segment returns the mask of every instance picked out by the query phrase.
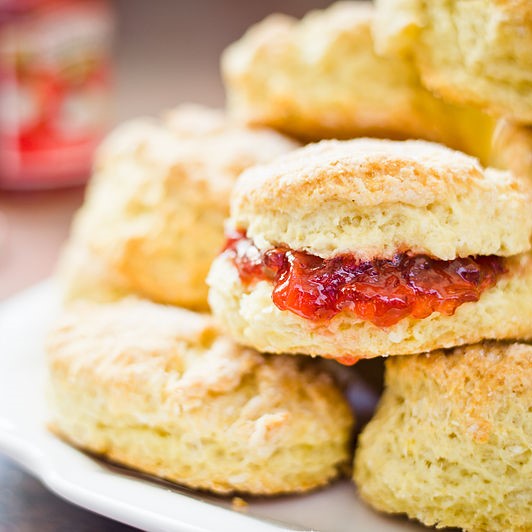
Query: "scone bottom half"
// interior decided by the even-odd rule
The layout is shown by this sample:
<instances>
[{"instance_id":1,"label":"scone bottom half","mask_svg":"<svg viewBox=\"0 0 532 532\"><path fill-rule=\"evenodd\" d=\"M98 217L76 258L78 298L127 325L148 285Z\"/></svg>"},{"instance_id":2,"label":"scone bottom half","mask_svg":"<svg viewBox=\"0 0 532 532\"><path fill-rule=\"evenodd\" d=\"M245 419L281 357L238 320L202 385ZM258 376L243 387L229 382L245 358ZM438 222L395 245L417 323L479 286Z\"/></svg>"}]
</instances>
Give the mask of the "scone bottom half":
<instances>
[{"instance_id":1,"label":"scone bottom half","mask_svg":"<svg viewBox=\"0 0 532 532\"><path fill-rule=\"evenodd\" d=\"M236 493L262 495L305 492L326 485L344 471L351 457L352 412L343 394L331 375L308 359L292 357L266 356L239 346L222 334L210 316L127 297L120 302L105 304L87 303L70 307L59 320L47 339L47 357L52 428L62 438L80 448L127 467L186 486L222 494Z\"/></svg>"},{"instance_id":2,"label":"scone bottom half","mask_svg":"<svg viewBox=\"0 0 532 532\"><path fill-rule=\"evenodd\" d=\"M327 141L304 148L269 165L244 173L233 195L225 248L212 267L209 278L211 307L240 342L270 352L304 353L331 357L349 365L362 358L392 354L407 354L494 338L529 338L532 334L532 306L524 300L512 311L512 304L522 296L529 301L532 296L532 279L530 193L526 184L507 173L482 169L475 159L429 143L416 142L362 141ZM504 215L513 232L482 215L483 210ZM263 340L268 315L282 332L271 332ZM474 325L474 308L480 308L479 319L483 322ZM290 193L298 194L300 206L294 206ZM502 301L506 315L494 308ZM471 217L465 226L460 215ZM271 208L265 207L265 196L269 197ZM339 343L331 339L332 335L340 335ZM471 329L459 325L465 319ZM494 330L492 323L502 321ZM348 243L345 234L354 237ZM439 244L444 236L448 243ZM361 242L360 248L351 244Z\"/></svg>"}]
</instances>

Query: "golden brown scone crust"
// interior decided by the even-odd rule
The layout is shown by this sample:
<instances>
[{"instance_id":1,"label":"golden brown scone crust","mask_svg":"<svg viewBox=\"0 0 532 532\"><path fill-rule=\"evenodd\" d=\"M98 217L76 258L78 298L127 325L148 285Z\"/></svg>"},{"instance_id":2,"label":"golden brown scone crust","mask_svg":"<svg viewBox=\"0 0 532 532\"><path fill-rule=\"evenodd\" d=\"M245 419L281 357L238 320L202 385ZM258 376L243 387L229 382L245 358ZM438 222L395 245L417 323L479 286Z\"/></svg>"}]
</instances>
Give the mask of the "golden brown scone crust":
<instances>
[{"instance_id":1,"label":"golden brown scone crust","mask_svg":"<svg viewBox=\"0 0 532 532\"><path fill-rule=\"evenodd\" d=\"M337 475L340 467L349 457L349 442L353 419L345 399L329 375L302 360L291 357L268 357L238 346L229 338L222 336L210 317L127 297L120 302L107 304L84 303L71 307L50 333L47 343L47 359L49 371L49 389L53 428L61 436L75 445L129 467L185 485L221 493L238 492L269 494L305 491L326 484Z\"/></svg>"},{"instance_id":2,"label":"golden brown scone crust","mask_svg":"<svg viewBox=\"0 0 532 532\"><path fill-rule=\"evenodd\" d=\"M117 128L102 145L97 156L94 173L84 205L76 217L70 240L59 268L59 275L64 280L66 300L85 298L100 301L109 301L128 293L136 293L157 301L195 308L206 308L207 287L204 280L211 262L223 243L223 223L228 214L229 196L234 182L241 171L256 163L265 162L296 147L294 142L271 130L247 128L233 123L220 111L185 104L171 112L161 121L142 119L132 121Z\"/></svg>"},{"instance_id":3,"label":"golden brown scone crust","mask_svg":"<svg viewBox=\"0 0 532 532\"><path fill-rule=\"evenodd\" d=\"M424 84L446 101L478 107L496 116L506 117L517 123L532 124L532 3L528 0L377 0L376 18L374 28L377 51L392 56L413 55Z\"/></svg>"},{"instance_id":4,"label":"golden brown scone crust","mask_svg":"<svg viewBox=\"0 0 532 532\"><path fill-rule=\"evenodd\" d=\"M442 142L456 148L462 148L462 132L450 126L453 114L466 115L468 121L476 123L478 132L486 119L479 111L446 104L423 87L415 66L408 59L384 58L374 54L371 30L373 11L370 2L337 2L327 9L309 13L300 21L284 15L272 15L250 29L245 36L227 49L222 58L222 68L227 92L228 108L233 115L249 123L267 125L306 140L368 136L388 138L420 138Z\"/></svg>"},{"instance_id":5,"label":"golden brown scone crust","mask_svg":"<svg viewBox=\"0 0 532 532\"><path fill-rule=\"evenodd\" d=\"M360 436L355 461L354 477L361 497L378 510L391 513L405 513L429 526L462 528L469 531L526 532L532 528L532 346L521 344L487 343L456 349L450 352L438 351L432 354L390 359L386 362L386 388L375 416Z\"/></svg>"},{"instance_id":6,"label":"golden brown scone crust","mask_svg":"<svg viewBox=\"0 0 532 532\"><path fill-rule=\"evenodd\" d=\"M256 166L243 173L232 194L230 226L246 230L248 235L262 251L281 244L327 258L343 253L350 253L363 259L392 257L398 250L430 255L445 260L472 255L513 255L529 250L532 227L532 214L530 210L530 185L526 180L514 178L510 173L481 168L476 159L438 145L421 141L392 141L368 139L357 139L349 141L324 141L294 151L268 164Z\"/></svg>"},{"instance_id":7,"label":"golden brown scone crust","mask_svg":"<svg viewBox=\"0 0 532 532\"><path fill-rule=\"evenodd\" d=\"M509 258L506 263L509 271L498 280L495 286L484 291L478 302L467 302L458 307L454 315L448 316L435 312L423 319L407 317L390 327L382 328L359 318L351 312L343 311L327 322L316 322L303 318L289 311L280 311L272 301L272 283L264 281L249 285L243 284L231 259L223 254L214 261L208 279L210 287L209 300L212 310L229 334L238 342L264 352L277 353L303 354L340 359L347 357L371 358L390 355L406 355L472 343L488 339L532 339L532 254L528 253Z\"/></svg>"}]
</instances>

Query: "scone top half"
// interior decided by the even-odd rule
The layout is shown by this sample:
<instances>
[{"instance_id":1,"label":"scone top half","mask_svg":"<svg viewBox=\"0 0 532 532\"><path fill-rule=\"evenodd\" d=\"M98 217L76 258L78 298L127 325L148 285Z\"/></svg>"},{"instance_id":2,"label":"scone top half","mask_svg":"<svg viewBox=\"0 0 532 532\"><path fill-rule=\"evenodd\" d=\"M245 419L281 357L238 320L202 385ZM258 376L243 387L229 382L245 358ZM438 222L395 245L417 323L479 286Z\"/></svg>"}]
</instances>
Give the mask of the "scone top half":
<instances>
[{"instance_id":1,"label":"scone top half","mask_svg":"<svg viewBox=\"0 0 532 532\"><path fill-rule=\"evenodd\" d=\"M340 316L347 317L349 328L356 321L368 322L381 329L399 325L405 318L424 319L435 313L450 317L463 303L474 302L512 272L518 256L518 270L530 271L530 263L523 264L523 255L529 251L532 222L527 184L516 179L510 173L482 168L476 159L434 144L418 141L398 142L364 139L349 141L325 141L300 149L269 164L252 168L242 175L232 196L227 249L218 262L232 262L244 287L239 303L242 318L246 299L263 282L271 283L271 299L282 312L287 310L313 324L313 333L324 336L344 332L328 325ZM300 344L289 349L336 356L336 347L346 355L352 348L328 342L327 346ZM217 274L222 266L215 265L211 271L211 305L217 310L219 300L216 294ZM417 335L411 329L402 331L396 344ZM380 352L377 347L368 349L371 356L392 354L395 350ZM358 334L351 330L349 344L355 349ZM260 347L276 350L274 343ZM416 352L413 344L403 352Z\"/></svg>"},{"instance_id":2,"label":"scone top half","mask_svg":"<svg viewBox=\"0 0 532 532\"><path fill-rule=\"evenodd\" d=\"M268 165L258 166L243 174L232 197L230 224L235 228L244 229L261 252L280 244L328 259L343 253L349 253L360 259L391 258L400 250L447 260L474 255L494 255L509 256L529 250L532 224L527 197L528 190L508 173L482 168L476 159L431 143L417 141L397 142L366 139L357 139L352 141L325 141L299 150Z\"/></svg>"}]
</instances>

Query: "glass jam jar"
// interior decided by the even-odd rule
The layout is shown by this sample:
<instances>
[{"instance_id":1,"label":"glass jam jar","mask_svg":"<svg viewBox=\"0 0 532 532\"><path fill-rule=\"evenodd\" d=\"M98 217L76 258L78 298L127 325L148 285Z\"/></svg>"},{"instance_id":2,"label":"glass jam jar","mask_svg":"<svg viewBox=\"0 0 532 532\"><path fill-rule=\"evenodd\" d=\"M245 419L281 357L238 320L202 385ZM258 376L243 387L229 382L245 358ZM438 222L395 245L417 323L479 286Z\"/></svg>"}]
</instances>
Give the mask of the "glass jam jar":
<instances>
[{"instance_id":1,"label":"glass jam jar","mask_svg":"<svg viewBox=\"0 0 532 532\"><path fill-rule=\"evenodd\" d=\"M0 0L0 188L29 189L57 187L81 183L89 177L94 150L105 132L110 101L110 44L113 28L113 18L109 4L103 0Z\"/></svg>"}]
</instances>

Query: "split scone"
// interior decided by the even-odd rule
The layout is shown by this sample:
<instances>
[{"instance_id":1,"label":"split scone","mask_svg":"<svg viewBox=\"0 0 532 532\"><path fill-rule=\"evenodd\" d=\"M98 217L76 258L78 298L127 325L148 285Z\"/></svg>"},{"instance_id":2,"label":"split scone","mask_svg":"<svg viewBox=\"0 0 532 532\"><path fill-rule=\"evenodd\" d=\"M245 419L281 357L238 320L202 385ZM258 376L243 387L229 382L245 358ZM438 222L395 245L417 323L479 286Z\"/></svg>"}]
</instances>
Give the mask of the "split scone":
<instances>
[{"instance_id":1,"label":"split scone","mask_svg":"<svg viewBox=\"0 0 532 532\"><path fill-rule=\"evenodd\" d=\"M238 492L269 494L306 491L325 484L335 477L350 456L349 447L353 418L345 399L329 375L306 361L292 357L268 357L238 346L220 333L209 316L126 297L120 302L101 304L84 302L70 308L50 334L47 343L47 359L49 371L49 392L53 416L52 429L63 438L81 448L132 468L188 486L220 493Z\"/></svg>"},{"instance_id":2,"label":"split scone","mask_svg":"<svg viewBox=\"0 0 532 532\"><path fill-rule=\"evenodd\" d=\"M532 524L532 345L491 342L423 355L393 358L386 361L386 388L374 419L367 425L360 437L355 460L355 480L362 498L376 509L390 513L405 513L429 526L461 528L470 531L531 531Z\"/></svg>"},{"instance_id":3,"label":"split scone","mask_svg":"<svg viewBox=\"0 0 532 532\"><path fill-rule=\"evenodd\" d=\"M325 10L309 12L301 21L282 15L272 15L250 29L242 39L229 47L223 55L222 66L230 112L246 122L270 126L305 140L367 136L390 138L420 138L442 142L463 150L464 136L470 137L473 129L476 142L482 142L484 133L488 142L490 119L475 109L461 108L446 104L423 87L414 64L410 60L382 58L374 54L371 30L373 10L370 2L339 2ZM450 126L454 115L461 117L458 125Z\"/></svg>"},{"instance_id":4,"label":"split scone","mask_svg":"<svg viewBox=\"0 0 532 532\"><path fill-rule=\"evenodd\" d=\"M210 307L237 341L265 352L321 355L347 362L376 356L410 354L490 339L532 338L532 276L530 187L527 180L516 178L509 172L481 168L476 159L435 144L419 141L394 141L359 139L348 141L325 141L299 149L266 165L256 167L243 173L233 192L226 249L214 262L208 278Z\"/></svg>"},{"instance_id":5,"label":"split scone","mask_svg":"<svg viewBox=\"0 0 532 532\"><path fill-rule=\"evenodd\" d=\"M504 1L500 0L377 0L376 18L374 28L376 50L391 57L412 56L418 68L424 84L447 101L475 106L495 115L509 118L518 123L532 124L532 2L525 0Z\"/></svg>"},{"instance_id":6,"label":"split scone","mask_svg":"<svg viewBox=\"0 0 532 532\"><path fill-rule=\"evenodd\" d=\"M116 129L105 141L98 153L93 177L83 206L75 220L70 239L59 267L59 276L63 281L66 300L85 299L108 301L133 293L158 301L194 308L207 308L207 289L205 278L211 262L223 244L223 221L228 216L230 191L238 175L253 164L267 161L296 147L296 143L271 130L237 125L226 118L222 112L189 105L179 107L160 121L142 119L129 122Z\"/></svg>"}]
</instances>

